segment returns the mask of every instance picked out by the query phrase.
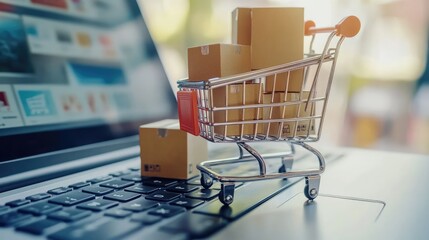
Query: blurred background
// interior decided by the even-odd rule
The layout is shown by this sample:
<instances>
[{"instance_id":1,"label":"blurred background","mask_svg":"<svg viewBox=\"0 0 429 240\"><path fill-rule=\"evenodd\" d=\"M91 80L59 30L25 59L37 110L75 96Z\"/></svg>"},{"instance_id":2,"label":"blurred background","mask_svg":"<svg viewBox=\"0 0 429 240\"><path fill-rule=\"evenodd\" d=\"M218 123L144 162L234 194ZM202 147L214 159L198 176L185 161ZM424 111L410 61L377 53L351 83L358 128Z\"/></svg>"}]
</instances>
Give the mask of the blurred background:
<instances>
[{"instance_id":1,"label":"blurred background","mask_svg":"<svg viewBox=\"0 0 429 240\"><path fill-rule=\"evenodd\" d=\"M209 0L138 0L152 35L156 43L172 86L176 87L176 81L187 77L187 48L193 46L231 42L231 12L237 7L304 7L305 19L315 21L317 26L333 26L346 15L357 15L363 24L359 35L344 42L340 52L321 140L321 144L429 154L429 65L427 59L429 55L428 45L429 41L429 1L424 0ZM322 37L316 44L316 49L321 47L324 42ZM307 50L309 43L305 42Z\"/></svg>"}]
</instances>

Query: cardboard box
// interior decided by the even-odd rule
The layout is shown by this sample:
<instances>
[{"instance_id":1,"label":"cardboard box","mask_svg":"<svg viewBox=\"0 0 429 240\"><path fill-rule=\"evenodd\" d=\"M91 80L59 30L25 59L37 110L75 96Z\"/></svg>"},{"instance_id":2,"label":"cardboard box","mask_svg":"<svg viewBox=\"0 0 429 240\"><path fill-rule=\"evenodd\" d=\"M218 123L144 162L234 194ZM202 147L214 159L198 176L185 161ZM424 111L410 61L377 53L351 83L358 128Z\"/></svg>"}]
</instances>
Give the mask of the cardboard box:
<instances>
[{"instance_id":1,"label":"cardboard box","mask_svg":"<svg viewBox=\"0 0 429 240\"><path fill-rule=\"evenodd\" d=\"M251 12L251 66L252 70L260 69L290 62L303 59L304 45L304 12L303 8L253 8ZM301 89L301 84L303 80L303 70L296 70L291 76L289 86L289 91L294 91L299 92ZM277 77L276 84L276 91L280 91L285 84L287 74L282 74ZM266 78L266 92L271 92L273 88L273 77Z\"/></svg>"},{"instance_id":2,"label":"cardboard box","mask_svg":"<svg viewBox=\"0 0 429 240\"><path fill-rule=\"evenodd\" d=\"M271 110L271 120L278 119L286 119L293 118L314 116L315 110L315 103L309 103L306 112L305 108L306 102L299 104L299 103L291 105L286 106L272 107L264 107L264 119L270 119L270 112ZM310 128L309 134L315 134L315 122L313 119L311 126L309 120L300 120L297 126L295 121L293 122L284 122L283 127L281 131L281 137L293 137L296 128L297 127L296 136L307 136L308 130ZM285 93L265 93L263 97L263 104L275 103L288 102L298 101L300 93L288 93L286 101L285 100ZM279 131L282 123L271 123L269 127L268 135L277 137L279 135ZM305 100L309 97L309 92L302 92L301 99ZM264 133L267 133L268 124L264 124ZM299 105L301 106L299 110Z\"/></svg>"},{"instance_id":3,"label":"cardboard box","mask_svg":"<svg viewBox=\"0 0 429 240\"><path fill-rule=\"evenodd\" d=\"M250 71L251 69L250 52L250 48L249 46L233 44L215 44L211 45L188 48L188 74L189 81L206 81L212 78L223 77Z\"/></svg>"},{"instance_id":4,"label":"cardboard box","mask_svg":"<svg viewBox=\"0 0 429 240\"><path fill-rule=\"evenodd\" d=\"M230 85L223 87L213 89L213 107L240 106L252 104L257 104L259 101L262 102L262 84L259 83L245 84L245 91L243 91L243 84ZM263 109L259 107L259 119L258 116L258 108L251 108L246 110L240 109L216 111L214 113L214 122L218 123L233 122L245 120L251 120L262 119L263 115ZM259 134L263 129L263 125L259 124L257 130L255 124L244 124L243 127L241 125L228 125L226 132L226 136L237 136L241 135L241 129L243 128L243 135L253 135L256 129ZM217 126L213 128L216 134L225 135L225 126ZM245 101L243 104L243 92L245 92Z\"/></svg>"},{"instance_id":5,"label":"cardboard box","mask_svg":"<svg viewBox=\"0 0 429 240\"><path fill-rule=\"evenodd\" d=\"M207 141L199 136L194 136L179 129L179 121L175 119L170 119L140 126L140 130L141 166L141 175L145 176L169 178L182 179L188 179L199 174L196 165L201 162L207 160L208 156Z\"/></svg>"},{"instance_id":6,"label":"cardboard box","mask_svg":"<svg viewBox=\"0 0 429 240\"><path fill-rule=\"evenodd\" d=\"M251 8L236 8L232 13L232 43L235 44L250 45L251 43Z\"/></svg>"},{"instance_id":7,"label":"cardboard box","mask_svg":"<svg viewBox=\"0 0 429 240\"><path fill-rule=\"evenodd\" d=\"M288 91L289 92L300 92L303 82L303 70L302 69L298 70L292 71L289 77L289 84L287 78L287 73L282 73L277 75L276 80L274 85L274 75L273 75L266 77L265 83L265 87L264 92L269 93L274 92L272 91L279 92L285 92L287 85Z\"/></svg>"}]
</instances>

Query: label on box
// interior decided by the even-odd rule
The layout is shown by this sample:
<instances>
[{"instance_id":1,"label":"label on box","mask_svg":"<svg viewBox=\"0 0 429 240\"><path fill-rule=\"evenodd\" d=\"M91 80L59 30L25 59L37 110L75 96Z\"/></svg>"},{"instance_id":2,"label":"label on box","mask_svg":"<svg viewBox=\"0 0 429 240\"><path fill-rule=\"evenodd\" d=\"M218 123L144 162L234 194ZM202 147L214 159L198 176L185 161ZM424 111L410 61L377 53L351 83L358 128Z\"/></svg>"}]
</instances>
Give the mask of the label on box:
<instances>
[{"instance_id":1,"label":"label on box","mask_svg":"<svg viewBox=\"0 0 429 240\"><path fill-rule=\"evenodd\" d=\"M265 129L270 136L287 138L288 137L305 136L315 134L315 120L313 119L310 125L310 120L305 120L289 121L287 119L307 117L313 117L315 114L315 103L309 103L307 110L305 109L306 103L300 103L300 100L307 99L309 95L308 90L301 93L289 93L286 95L283 93L272 93L264 94L263 101L266 104L280 103L284 102L293 103L286 106L264 107L264 119L275 120L278 121L268 124L266 124Z\"/></svg>"},{"instance_id":2,"label":"label on box","mask_svg":"<svg viewBox=\"0 0 429 240\"><path fill-rule=\"evenodd\" d=\"M209 46L201 46L201 54L204 55L209 55L210 51L209 50Z\"/></svg>"}]
</instances>

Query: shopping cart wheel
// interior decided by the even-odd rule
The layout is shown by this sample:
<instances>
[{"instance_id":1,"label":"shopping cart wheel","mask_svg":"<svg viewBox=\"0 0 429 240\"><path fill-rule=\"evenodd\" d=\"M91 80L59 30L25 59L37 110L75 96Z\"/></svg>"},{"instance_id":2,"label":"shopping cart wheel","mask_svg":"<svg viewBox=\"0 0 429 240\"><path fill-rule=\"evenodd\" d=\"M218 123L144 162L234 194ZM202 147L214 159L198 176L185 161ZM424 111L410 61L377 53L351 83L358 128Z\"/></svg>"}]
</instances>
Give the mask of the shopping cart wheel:
<instances>
[{"instance_id":1,"label":"shopping cart wheel","mask_svg":"<svg viewBox=\"0 0 429 240\"><path fill-rule=\"evenodd\" d=\"M320 179L320 175L315 175L317 176L310 176L306 177L306 185L304 189L304 194L307 198L309 200L314 200L318 195L319 191Z\"/></svg>"},{"instance_id":2,"label":"shopping cart wheel","mask_svg":"<svg viewBox=\"0 0 429 240\"><path fill-rule=\"evenodd\" d=\"M221 184L221 190L219 194L219 200L225 205L229 205L233 202L234 196L234 192L235 188L234 184Z\"/></svg>"},{"instance_id":3,"label":"shopping cart wheel","mask_svg":"<svg viewBox=\"0 0 429 240\"><path fill-rule=\"evenodd\" d=\"M213 179L206 174L204 173L201 174L200 182L202 186L206 189L209 189L213 184Z\"/></svg>"},{"instance_id":4,"label":"shopping cart wheel","mask_svg":"<svg viewBox=\"0 0 429 240\"><path fill-rule=\"evenodd\" d=\"M317 197L317 193L313 194L311 194L310 190L309 192L309 187L307 184L304 189L304 193L307 199L309 200L313 200Z\"/></svg>"}]
</instances>

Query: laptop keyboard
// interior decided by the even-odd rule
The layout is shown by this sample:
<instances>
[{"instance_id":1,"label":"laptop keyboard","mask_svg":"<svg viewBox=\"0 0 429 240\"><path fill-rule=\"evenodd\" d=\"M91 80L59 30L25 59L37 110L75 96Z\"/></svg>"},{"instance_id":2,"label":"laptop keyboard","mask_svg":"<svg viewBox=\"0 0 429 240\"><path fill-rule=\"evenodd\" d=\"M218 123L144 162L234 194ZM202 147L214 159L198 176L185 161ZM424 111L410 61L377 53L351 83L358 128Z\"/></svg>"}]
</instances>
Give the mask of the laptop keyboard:
<instances>
[{"instance_id":1,"label":"laptop keyboard","mask_svg":"<svg viewBox=\"0 0 429 240\"><path fill-rule=\"evenodd\" d=\"M188 181L158 178L148 178L139 176L139 169L135 168L112 173L106 176L90 179L67 186L52 189L46 192L11 201L0 207L0 228L13 228L18 231L44 236L49 239L60 240L91 239L114 239L121 238L131 233L140 233L146 236L144 230L146 226L160 225L152 239L173 236L183 236L188 239L203 238L211 235L264 202L277 193L299 180L297 179L258 182L245 184L237 184L235 202L227 209L217 200L220 184L216 183L209 189L203 189L199 184L199 178L194 178Z\"/></svg>"}]
</instances>

